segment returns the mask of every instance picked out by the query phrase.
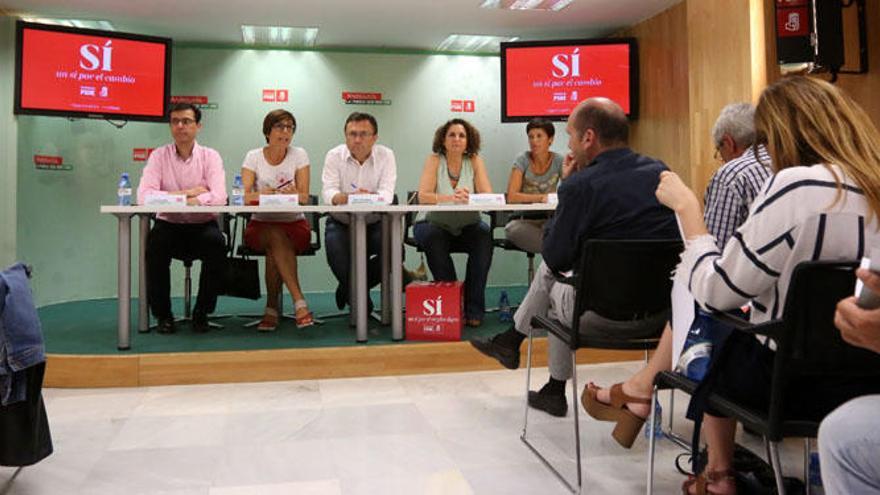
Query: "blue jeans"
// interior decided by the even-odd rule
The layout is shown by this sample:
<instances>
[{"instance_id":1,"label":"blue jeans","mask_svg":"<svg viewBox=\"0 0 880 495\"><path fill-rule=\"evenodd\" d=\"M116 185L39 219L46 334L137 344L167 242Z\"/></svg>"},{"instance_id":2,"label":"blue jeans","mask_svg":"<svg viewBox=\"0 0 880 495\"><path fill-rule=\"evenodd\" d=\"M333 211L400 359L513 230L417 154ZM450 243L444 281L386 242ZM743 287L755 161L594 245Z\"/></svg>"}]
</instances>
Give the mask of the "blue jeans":
<instances>
[{"instance_id":1,"label":"blue jeans","mask_svg":"<svg viewBox=\"0 0 880 495\"><path fill-rule=\"evenodd\" d=\"M485 312L485 289L493 252L492 235L488 226L484 221L463 227L461 233L457 236L429 222L425 221L414 224L414 238L424 252L431 272L436 281L453 281L457 280L454 264L450 253L461 252L468 254L465 282L465 318L482 320Z\"/></svg>"},{"instance_id":2,"label":"blue jeans","mask_svg":"<svg viewBox=\"0 0 880 495\"><path fill-rule=\"evenodd\" d=\"M349 301L350 248L349 225L337 221L328 217L325 228L325 251L328 264L339 283L346 302ZM378 285L381 281L381 259L382 233L381 222L375 222L366 226L367 249L368 253L367 272L367 282L368 290Z\"/></svg>"},{"instance_id":3,"label":"blue jeans","mask_svg":"<svg viewBox=\"0 0 880 495\"><path fill-rule=\"evenodd\" d=\"M822 421L818 435L820 455L821 471L825 493L830 494L852 494L877 493L880 489L880 458L877 453L880 449L880 418L877 413L880 408L880 394L860 397L847 402L829 415Z\"/></svg>"}]
</instances>

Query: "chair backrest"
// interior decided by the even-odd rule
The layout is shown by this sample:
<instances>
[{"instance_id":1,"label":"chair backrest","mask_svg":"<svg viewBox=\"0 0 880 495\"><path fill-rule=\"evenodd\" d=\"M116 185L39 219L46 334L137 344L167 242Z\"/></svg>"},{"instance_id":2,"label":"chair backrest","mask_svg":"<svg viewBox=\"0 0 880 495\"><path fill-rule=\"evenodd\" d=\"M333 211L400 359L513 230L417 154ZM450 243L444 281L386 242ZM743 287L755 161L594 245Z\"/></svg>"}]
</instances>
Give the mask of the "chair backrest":
<instances>
[{"instance_id":1,"label":"chair backrest","mask_svg":"<svg viewBox=\"0 0 880 495\"><path fill-rule=\"evenodd\" d=\"M796 378L833 377L865 378L880 380L880 355L848 344L841 338L839 330L834 325L834 314L838 301L853 294L856 262L827 261L801 262L793 271L775 341L777 347L775 356L768 419L768 437L775 440L783 437L782 424L785 414L786 392L788 381ZM841 403L847 399L844 391L840 397Z\"/></svg>"},{"instance_id":2,"label":"chair backrest","mask_svg":"<svg viewBox=\"0 0 880 495\"><path fill-rule=\"evenodd\" d=\"M618 320L638 319L670 308L671 274L678 261L683 245L680 239L650 240L603 240L595 239L584 242L577 278L574 328L584 312L589 310L609 319Z\"/></svg>"},{"instance_id":3,"label":"chair backrest","mask_svg":"<svg viewBox=\"0 0 880 495\"><path fill-rule=\"evenodd\" d=\"M414 223L415 223L416 213L412 212L407 212L404 216L404 244L418 248L418 246L411 231ZM411 191L407 191L407 205L412 204L419 204L418 191Z\"/></svg>"}]
</instances>

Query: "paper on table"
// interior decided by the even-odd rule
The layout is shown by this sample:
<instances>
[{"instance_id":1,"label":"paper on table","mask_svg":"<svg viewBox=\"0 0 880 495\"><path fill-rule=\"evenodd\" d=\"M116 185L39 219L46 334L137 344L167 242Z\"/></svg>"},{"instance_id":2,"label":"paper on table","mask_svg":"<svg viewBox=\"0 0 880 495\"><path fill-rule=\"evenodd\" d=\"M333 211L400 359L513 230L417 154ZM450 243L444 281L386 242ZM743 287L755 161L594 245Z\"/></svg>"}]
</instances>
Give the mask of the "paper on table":
<instances>
[{"instance_id":1,"label":"paper on table","mask_svg":"<svg viewBox=\"0 0 880 495\"><path fill-rule=\"evenodd\" d=\"M469 194L469 205L502 205L506 204L504 194L496 193L476 193L472 194Z\"/></svg>"},{"instance_id":2,"label":"paper on table","mask_svg":"<svg viewBox=\"0 0 880 495\"><path fill-rule=\"evenodd\" d=\"M688 332L695 316L694 306L695 301L688 289L688 275L677 270L674 276L671 295L672 311L672 330L673 336L671 360L672 369L675 368L684 346ZM678 215L675 216L682 239L686 240Z\"/></svg>"},{"instance_id":3,"label":"paper on table","mask_svg":"<svg viewBox=\"0 0 880 495\"><path fill-rule=\"evenodd\" d=\"M299 205L299 198L298 194L259 194L259 206L280 206Z\"/></svg>"},{"instance_id":4,"label":"paper on table","mask_svg":"<svg viewBox=\"0 0 880 495\"><path fill-rule=\"evenodd\" d=\"M381 205L386 203L383 198L381 194L367 193L353 193L348 195L348 205Z\"/></svg>"}]
</instances>

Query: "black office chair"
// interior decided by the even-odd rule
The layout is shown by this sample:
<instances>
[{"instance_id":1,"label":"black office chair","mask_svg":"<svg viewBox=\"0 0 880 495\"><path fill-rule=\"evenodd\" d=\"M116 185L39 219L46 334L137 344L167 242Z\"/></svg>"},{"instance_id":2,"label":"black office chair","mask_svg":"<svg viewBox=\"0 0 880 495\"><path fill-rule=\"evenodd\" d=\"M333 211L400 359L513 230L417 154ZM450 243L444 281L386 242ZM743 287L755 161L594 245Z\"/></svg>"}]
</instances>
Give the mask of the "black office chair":
<instances>
[{"instance_id":1,"label":"black office chair","mask_svg":"<svg viewBox=\"0 0 880 495\"><path fill-rule=\"evenodd\" d=\"M800 263L793 271L781 318L756 325L727 314L716 314L717 318L735 327L737 331L772 338L777 347L772 374L769 409L761 411L747 408L718 394L710 393L707 404L721 413L736 420L764 437L768 459L773 468L778 494L785 494L778 447L779 442L788 437L805 437L804 480L809 463L810 439L815 438L822 418L791 418L785 416L786 384L793 379L835 376L856 379L880 380L880 355L850 345L843 341L833 322L835 308L838 301L852 294L855 279L854 272L857 262L844 262L819 261ZM698 384L678 373L664 372L655 377L654 395L656 400L657 390L671 388L693 394ZM649 446L648 494L653 492L654 439L652 435ZM653 434L653 418L655 413L653 405L649 421L649 432Z\"/></svg>"},{"instance_id":2,"label":"black office chair","mask_svg":"<svg viewBox=\"0 0 880 495\"><path fill-rule=\"evenodd\" d=\"M490 228L494 233L497 228L503 229L510 221L523 219L528 220L545 220L549 218L551 214L541 212L535 213L521 212L495 211L490 214L491 222ZM493 246L508 251L525 253L527 260L527 270L528 284L530 285L534 277L535 268L534 267L535 253L524 250L509 240L505 235L493 238Z\"/></svg>"},{"instance_id":3,"label":"black office chair","mask_svg":"<svg viewBox=\"0 0 880 495\"><path fill-rule=\"evenodd\" d=\"M573 320L566 323L540 315L532 318L531 327L544 329L567 344L570 349L573 370L571 403L574 411L575 446L577 465L577 489L537 450L527 438L529 405L526 400L525 419L521 439L572 492L580 493L582 482L576 368L575 358L577 349L590 348L646 351L657 347L665 322L658 324L656 335L649 338L629 338L588 335L579 332L581 316L589 310L609 319L622 321L633 320L668 311L670 307L671 273L678 261L683 245L679 239L669 240L590 240L584 243L580 260L574 276L563 279L558 282L574 285L576 292ZM533 336L530 330L528 337L526 394L530 388L531 359Z\"/></svg>"},{"instance_id":4,"label":"black office chair","mask_svg":"<svg viewBox=\"0 0 880 495\"><path fill-rule=\"evenodd\" d=\"M320 221L321 214L313 212L307 212L304 216L309 223L311 231L311 239L309 247L304 251L297 253L297 256L314 256L321 248ZM242 228L242 243L235 249L238 256L265 256L265 251L261 250L252 249L243 241L245 228L251 216L249 213L244 215L246 220ZM294 313L284 313L283 307L284 295L283 286L278 297L279 320L288 319L296 321L296 317ZM263 314L250 313L252 314L241 314L236 316L247 318L256 318L256 320L246 323L243 327L252 327L258 325L262 318ZM317 205L318 199L316 195L309 195L308 205ZM314 324L323 324L323 320L314 319Z\"/></svg>"}]
</instances>

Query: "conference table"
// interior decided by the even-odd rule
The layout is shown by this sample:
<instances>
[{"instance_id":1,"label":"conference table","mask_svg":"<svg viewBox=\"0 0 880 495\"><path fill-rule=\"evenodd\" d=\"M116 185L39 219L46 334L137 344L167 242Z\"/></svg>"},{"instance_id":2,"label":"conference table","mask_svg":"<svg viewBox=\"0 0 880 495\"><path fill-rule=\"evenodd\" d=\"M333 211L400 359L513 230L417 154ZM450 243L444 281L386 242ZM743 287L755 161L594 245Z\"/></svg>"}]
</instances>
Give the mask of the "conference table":
<instances>
[{"instance_id":1,"label":"conference table","mask_svg":"<svg viewBox=\"0 0 880 495\"><path fill-rule=\"evenodd\" d=\"M136 215L139 219L138 288L139 299L138 331L145 332L149 327L148 305L143 303L147 295L146 266L146 241L150 226L150 218L157 213L206 213L235 215L258 213L346 213L350 215L352 259L351 299L352 321L356 329L356 340L360 343L368 342L368 309L366 219L369 214L381 214L383 223L382 286L382 322L391 325L393 340L403 340L403 292L402 281L403 259L403 217L409 213L425 213L433 211L488 212L529 212L554 211L556 204L537 203L533 204L503 204L381 205L283 205L261 206L196 206L176 205L100 206L100 213L114 215L118 220L117 239L117 278L118 298L117 321L117 349L125 350L131 349L131 218Z\"/></svg>"}]
</instances>

